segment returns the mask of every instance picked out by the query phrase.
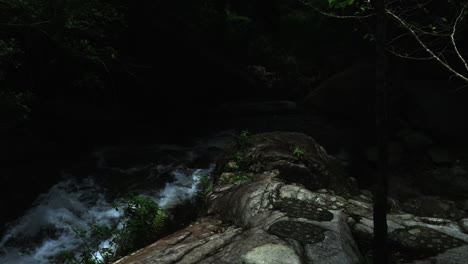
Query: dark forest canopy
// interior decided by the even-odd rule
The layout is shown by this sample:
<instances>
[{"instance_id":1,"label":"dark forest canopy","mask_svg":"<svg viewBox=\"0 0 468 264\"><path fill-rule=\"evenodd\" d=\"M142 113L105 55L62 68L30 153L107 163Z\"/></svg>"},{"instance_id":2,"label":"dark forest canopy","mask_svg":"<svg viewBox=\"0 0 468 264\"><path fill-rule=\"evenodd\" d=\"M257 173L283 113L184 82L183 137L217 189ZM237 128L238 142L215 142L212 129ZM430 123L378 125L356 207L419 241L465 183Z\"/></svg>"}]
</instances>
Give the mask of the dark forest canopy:
<instances>
[{"instance_id":1,"label":"dark forest canopy","mask_svg":"<svg viewBox=\"0 0 468 264\"><path fill-rule=\"evenodd\" d=\"M208 0L186 1L64 0L1 0L0 5L0 83L1 119L13 127L32 118L44 119L113 120L125 118L147 118L166 110L180 117L186 108L204 114L214 101L230 101L245 98L288 99L301 101L311 87L355 61L373 57L374 37L372 31L372 8L368 1L339 0L307 1L298 0L252 1ZM418 35L444 60L457 70L465 67L460 61L449 63L458 56L454 51L447 53L451 43L445 39L456 21L459 52L465 57L463 31L466 27L463 19L466 14L463 1L388 1L388 8L422 32ZM408 57L426 58L430 56L402 25L389 27L389 52L395 54L392 60L401 64L390 65L390 70L403 72ZM280 73L287 89L265 91L249 76L248 65L260 65L271 71ZM437 61L432 59L407 66L416 70L411 73L421 79L425 75L445 79L454 73L435 65ZM340 19L326 14L354 16L358 19Z\"/></svg>"}]
</instances>

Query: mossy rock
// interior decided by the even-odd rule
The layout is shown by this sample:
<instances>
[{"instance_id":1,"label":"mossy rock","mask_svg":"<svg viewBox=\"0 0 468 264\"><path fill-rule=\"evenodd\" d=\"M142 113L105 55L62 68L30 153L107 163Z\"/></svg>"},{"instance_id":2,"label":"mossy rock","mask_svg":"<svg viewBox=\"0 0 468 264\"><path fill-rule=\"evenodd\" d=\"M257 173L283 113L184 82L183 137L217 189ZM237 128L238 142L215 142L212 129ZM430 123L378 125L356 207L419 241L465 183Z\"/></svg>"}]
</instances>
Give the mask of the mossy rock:
<instances>
[{"instance_id":1,"label":"mossy rock","mask_svg":"<svg viewBox=\"0 0 468 264\"><path fill-rule=\"evenodd\" d=\"M332 190L341 195L347 197L354 193L357 189L349 179L345 177L343 165L338 161L327 153L323 147L316 143L314 139L304 134L291 132L270 132L249 136L247 140L249 144L234 144L227 148L223 157L217 165L217 173L218 177L224 172L228 171L232 172L233 168L232 164L235 162L239 171L260 174L268 171L279 170L278 178L289 183L298 183L310 190L315 190L324 188Z\"/></svg>"}]
</instances>

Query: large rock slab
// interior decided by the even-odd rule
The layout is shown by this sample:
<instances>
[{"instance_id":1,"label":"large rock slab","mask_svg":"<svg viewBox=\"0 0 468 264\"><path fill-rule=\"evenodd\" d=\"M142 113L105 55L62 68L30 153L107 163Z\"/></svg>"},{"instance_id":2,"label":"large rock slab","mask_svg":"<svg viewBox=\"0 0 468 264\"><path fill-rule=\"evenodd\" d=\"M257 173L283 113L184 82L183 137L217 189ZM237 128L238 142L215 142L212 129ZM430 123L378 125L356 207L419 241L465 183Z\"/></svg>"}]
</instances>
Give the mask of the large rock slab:
<instances>
[{"instance_id":1,"label":"large rock slab","mask_svg":"<svg viewBox=\"0 0 468 264\"><path fill-rule=\"evenodd\" d=\"M277 263L282 264L352 264L363 263L361 252L366 254L373 237L373 217L372 194L368 191L352 190L353 186L344 176L332 157L309 137L295 133L266 133L239 139L237 145L226 148L226 153L218 164L216 179L217 185L206 195L201 217L191 225L117 262L121 264L247 264ZM389 198L390 210L387 221L393 261L400 263L426 264L435 263L465 264L468 257L467 210L459 209L454 217L449 212L455 212L455 204L432 197L423 197L403 204Z\"/></svg>"}]
</instances>

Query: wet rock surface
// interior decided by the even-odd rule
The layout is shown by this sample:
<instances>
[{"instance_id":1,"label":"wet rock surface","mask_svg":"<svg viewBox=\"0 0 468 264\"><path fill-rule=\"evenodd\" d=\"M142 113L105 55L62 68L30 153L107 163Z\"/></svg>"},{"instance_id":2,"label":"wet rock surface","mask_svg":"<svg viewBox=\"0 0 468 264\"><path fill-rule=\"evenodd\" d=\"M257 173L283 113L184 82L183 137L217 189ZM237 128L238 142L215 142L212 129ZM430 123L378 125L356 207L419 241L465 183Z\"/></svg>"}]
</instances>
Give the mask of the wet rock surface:
<instances>
[{"instance_id":1,"label":"wet rock surface","mask_svg":"<svg viewBox=\"0 0 468 264\"><path fill-rule=\"evenodd\" d=\"M217 165L216 185L206 197L201 219L191 225L118 262L122 264L134 263L221 264L299 263L332 264L360 264L373 237L372 196L367 190L355 190L331 157L311 139L298 133L266 133L253 136L245 147L232 146L226 149L226 155ZM388 228L392 249L393 263L427 264L432 263L466 264L468 257L468 236L466 232L468 215L462 204L458 204L436 197L426 196L401 202L389 198L391 209L388 215Z\"/></svg>"},{"instance_id":2,"label":"wet rock surface","mask_svg":"<svg viewBox=\"0 0 468 264\"><path fill-rule=\"evenodd\" d=\"M318 206L313 203L303 201L295 199L281 199L274 203L273 208L285 213L287 216L297 218L305 218L310 220L323 221L329 221L333 219L333 214L326 210Z\"/></svg>"},{"instance_id":3,"label":"wet rock surface","mask_svg":"<svg viewBox=\"0 0 468 264\"><path fill-rule=\"evenodd\" d=\"M397 230L389 235L390 241L395 241L401 249L420 256L423 255L430 255L440 253L448 249L458 247L467 244L465 241L449 235L424 226L415 226Z\"/></svg>"},{"instance_id":4,"label":"wet rock surface","mask_svg":"<svg viewBox=\"0 0 468 264\"><path fill-rule=\"evenodd\" d=\"M294 239L298 241L303 244L313 244L321 242L325 239L325 231L324 229L309 223L298 221L278 221L269 227L269 232L279 237L286 238Z\"/></svg>"}]
</instances>

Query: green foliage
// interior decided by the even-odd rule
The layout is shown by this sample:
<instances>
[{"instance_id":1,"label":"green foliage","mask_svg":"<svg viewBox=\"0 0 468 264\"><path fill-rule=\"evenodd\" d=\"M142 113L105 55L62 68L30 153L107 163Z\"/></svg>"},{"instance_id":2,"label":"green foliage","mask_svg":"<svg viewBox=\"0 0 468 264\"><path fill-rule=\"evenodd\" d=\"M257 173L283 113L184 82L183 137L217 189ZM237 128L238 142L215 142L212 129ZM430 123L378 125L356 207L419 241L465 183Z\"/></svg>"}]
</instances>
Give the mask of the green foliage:
<instances>
[{"instance_id":1,"label":"green foliage","mask_svg":"<svg viewBox=\"0 0 468 264\"><path fill-rule=\"evenodd\" d=\"M237 146L237 151L228 157L228 159L236 162L237 167L236 169L232 168L227 168L228 171L245 170L247 170L250 164L250 159L247 155L247 149L252 146L253 146L253 143L250 137L250 133L246 130L242 130L238 135L234 135L236 144Z\"/></svg>"},{"instance_id":2,"label":"green foliage","mask_svg":"<svg viewBox=\"0 0 468 264\"><path fill-rule=\"evenodd\" d=\"M234 183L245 182L249 182L253 181L253 177L250 176L246 174L245 174L238 173L234 175L234 176L229 179L228 183Z\"/></svg>"},{"instance_id":3,"label":"green foliage","mask_svg":"<svg viewBox=\"0 0 468 264\"><path fill-rule=\"evenodd\" d=\"M140 196L130 196L121 199L116 203L123 207L125 218L123 221L123 228L119 230L118 237L118 243L121 253L126 254L144 246L154 241L158 234L166 223L168 217L167 212L159 207L156 202L146 197Z\"/></svg>"},{"instance_id":4,"label":"green foliage","mask_svg":"<svg viewBox=\"0 0 468 264\"><path fill-rule=\"evenodd\" d=\"M201 199L205 199L209 192L210 193L212 191L214 186L210 178L206 175L197 175L197 176L199 179L199 186L200 190L198 194Z\"/></svg>"},{"instance_id":5,"label":"green foliage","mask_svg":"<svg viewBox=\"0 0 468 264\"><path fill-rule=\"evenodd\" d=\"M235 136L236 143L241 150L245 150L247 148L252 146L253 144L250 139L250 134L248 131L244 130L239 133L240 134Z\"/></svg>"},{"instance_id":6,"label":"green foliage","mask_svg":"<svg viewBox=\"0 0 468 264\"><path fill-rule=\"evenodd\" d=\"M12 67L16 69L20 67L22 63L21 61L21 57L24 53L24 52L20 47L20 46L18 42L15 38L10 38L8 39L3 39L5 40L0 39L0 67Z\"/></svg>"},{"instance_id":7,"label":"green foliage","mask_svg":"<svg viewBox=\"0 0 468 264\"><path fill-rule=\"evenodd\" d=\"M8 22L12 24L20 24L25 23L23 24L35 23L48 20L47 12L49 3L51 1L43 0L36 0L38 1L30 0L5 0L0 3L5 5L7 10L13 11L15 15L10 17Z\"/></svg>"},{"instance_id":8,"label":"green foliage","mask_svg":"<svg viewBox=\"0 0 468 264\"><path fill-rule=\"evenodd\" d=\"M228 9L224 12L226 12L226 21L230 23L231 23L247 24L251 22L251 19L248 17L239 15L232 11Z\"/></svg>"},{"instance_id":9,"label":"green foliage","mask_svg":"<svg viewBox=\"0 0 468 264\"><path fill-rule=\"evenodd\" d=\"M114 255L113 249L109 248L100 248L101 242L111 238L115 233L116 227L111 228L109 227L97 225L96 223L89 223L89 231L82 229L74 229L77 236L83 241L83 245L80 250L80 254L76 254L75 252L67 250L62 251L58 254L50 259L49 258L49 263L54 264L105 264L110 263Z\"/></svg>"},{"instance_id":10,"label":"green foliage","mask_svg":"<svg viewBox=\"0 0 468 264\"><path fill-rule=\"evenodd\" d=\"M63 250L51 259L50 258L49 263L54 264L72 264L87 263L78 259L74 252L67 250Z\"/></svg>"},{"instance_id":11,"label":"green foliage","mask_svg":"<svg viewBox=\"0 0 468 264\"><path fill-rule=\"evenodd\" d=\"M357 13L354 14L356 15L360 13L360 12L368 10L372 8L370 2L365 0L328 0L328 4L329 8L336 9L354 8Z\"/></svg>"},{"instance_id":12,"label":"green foliage","mask_svg":"<svg viewBox=\"0 0 468 264\"><path fill-rule=\"evenodd\" d=\"M225 12L226 16L225 15L225 20L227 32L227 36L231 44L238 43L238 42L243 40L247 35L247 34L251 28L251 20L250 18L246 16L242 16L232 11L227 9Z\"/></svg>"},{"instance_id":13,"label":"green foliage","mask_svg":"<svg viewBox=\"0 0 468 264\"><path fill-rule=\"evenodd\" d=\"M0 116L3 120L7 120L12 119L18 121L23 121L28 119L31 111L30 104L33 98L33 94L28 91L8 91L10 90L2 91L0 89L0 101L1 111ZM3 113L9 116L2 116Z\"/></svg>"},{"instance_id":14,"label":"green foliage","mask_svg":"<svg viewBox=\"0 0 468 264\"><path fill-rule=\"evenodd\" d=\"M298 146L295 146L291 148L291 153L296 157L300 159L303 159L305 154L305 152L302 148Z\"/></svg>"},{"instance_id":15,"label":"green foliage","mask_svg":"<svg viewBox=\"0 0 468 264\"><path fill-rule=\"evenodd\" d=\"M249 166L250 162L250 160L247 156L246 151L241 149L230 156L228 158L236 162L237 168L225 167L226 171L232 171L243 170L247 170Z\"/></svg>"},{"instance_id":16,"label":"green foliage","mask_svg":"<svg viewBox=\"0 0 468 264\"><path fill-rule=\"evenodd\" d=\"M250 163L250 159L247 156L247 149L253 145L253 143L250 138L250 135L248 131L244 130L245 131L241 131L238 135L234 135L236 144L238 149L235 153L228 157L229 159L235 161L239 170L247 170Z\"/></svg>"},{"instance_id":17,"label":"green foliage","mask_svg":"<svg viewBox=\"0 0 468 264\"><path fill-rule=\"evenodd\" d=\"M59 79L54 75L57 67L69 67L70 78L65 78L72 87L87 76L92 75L98 76L99 81L109 77L109 63L119 58L119 53L114 46L114 42L117 38L117 33L122 32L126 26L123 9L112 0L59 0L55 1L45 0L0 0L0 22L3 27L0 33L0 85L3 89L0 95L0 103L8 105L9 110L3 112L10 116L6 119L24 120L31 110L31 103L25 99L31 97L32 92L39 95L41 91L51 89L49 80ZM95 67L90 67L88 62L83 65L78 64L76 58L85 59L79 61L87 61L94 63ZM100 82L87 87L104 86L107 82ZM68 83L60 83L61 89L66 91ZM47 85L38 82L38 80L48 80ZM51 76L43 76L44 72ZM60 94L67 94L61 90Z\"/></svg>"},{"instance_id":18,"label":"green foliage","mask_svg":"<svg viewBox=\"0 0 468 264\"><path fill-rule=\"evenodd\" d=\"M353 5L354 2L355 4L355 0L328 0L329 7L332 8L346 8L348 6Z\"/></svg>"},{"instance_id":19,"label":"green foliage","mask_svg":"<svg viewBox=\"0 0 468 264\"><path fill-rule=\"evenodd\" d=\"M110 227L106 226L102 226L95 223L89 223L89 231L82 229L74 229L76 235L83 241L83 245L79 250L79 255L75 252L64 250L49 260L51 264L106 264L110 263L119 257L127 254L147 245L157 239L167 222L168 218L167 212L159 207L156 202L146 197L130 195L117 201L115 206L123 209L124 214L119 223L117 223ZM110 248L100 248L101 243L106 240L110 240Z\"/></svg>"}]
</instances>

